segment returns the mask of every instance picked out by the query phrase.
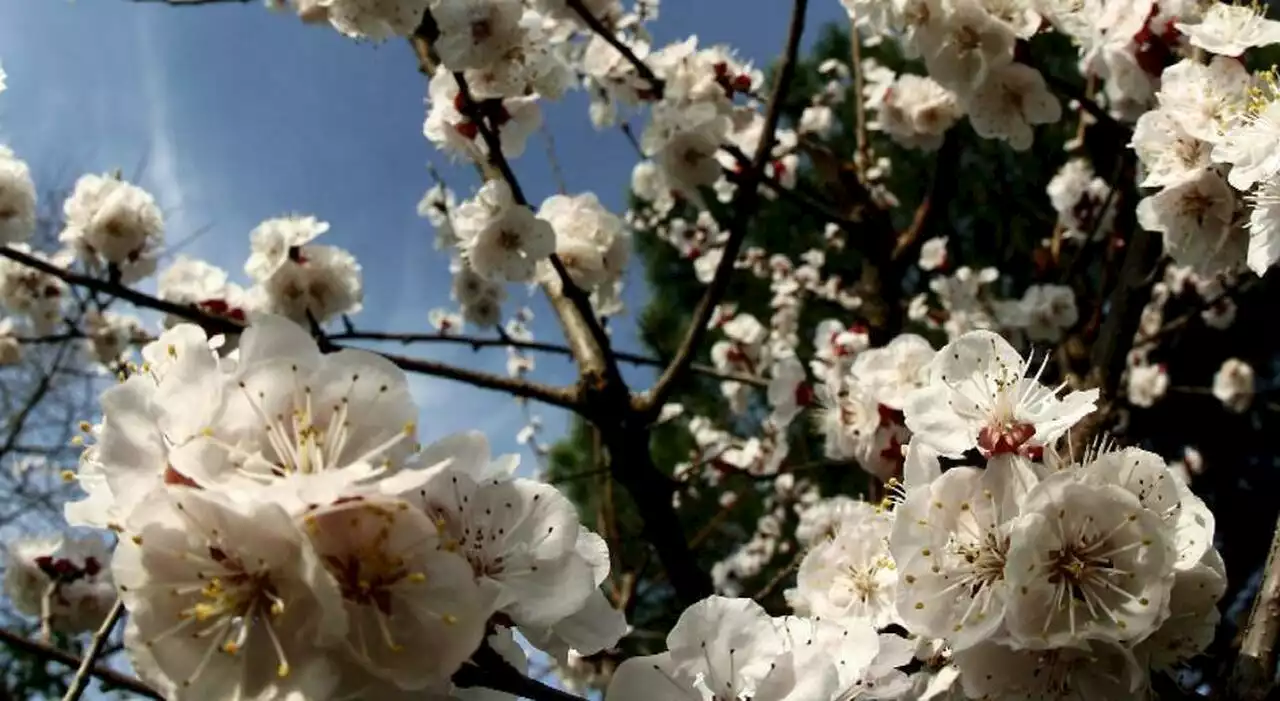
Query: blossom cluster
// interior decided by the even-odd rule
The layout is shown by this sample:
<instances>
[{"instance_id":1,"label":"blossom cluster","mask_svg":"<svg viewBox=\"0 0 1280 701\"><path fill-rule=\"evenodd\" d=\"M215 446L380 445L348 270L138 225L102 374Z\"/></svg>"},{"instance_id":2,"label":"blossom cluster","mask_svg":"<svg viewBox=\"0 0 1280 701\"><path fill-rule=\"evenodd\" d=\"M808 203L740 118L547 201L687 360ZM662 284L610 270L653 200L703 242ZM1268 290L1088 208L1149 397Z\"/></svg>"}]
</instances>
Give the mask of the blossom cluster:
<instances>
[{"instance_id":1,"label":"blossom cluster","mask_svg":"<svg viewBox=\"0 0 1280 701\"><path fill-rule=\"evenodd\" d=\"M922 60L929 76L883 74L868 83L869 96L879 115L880 127L900 143L919 148L938 148L941 134L962 115L967 115L973 130L982 137L1006 141L1014 149L1024 151L1032 145L1035 125L1055 123L1061 118L1061 104L1049 90L1041 71L1016 59L1015 46L1019 41L1030 39L1039 29L1044 19L1030 3L1002 3L973 0L912 0L901 3L883 3L866 0L842 0L863 34L896 37L905 56Z\"/></svg>"},{"instance_id":2,"label":"blossom cluster","mask_svg":"<svg viewBox=\"0 0 1280 701\"><path fill-rule=\"evenodd\" d=\"M180 255L158 275L159 298L242 324L249 313L260 312L284 316L305 327L360 311L363 296L360 265L350 253L335 246L317 245L314 240L329 229L329 224L310 216L289 216L265 220L250 234L251 252L244 269L253 285L246 289L230 281L229 273L205 262ZM14 250L64 269L79 266L87 273L103 275L125 285L154 274L163 243L163 215L153 196L115 174L82 176L63 205L65 225L58 238L64 247L50 255L31 248L25 241L34 232L37 200L27 165L0 146L0 201L4 202L3 242ZM59 278L8 258L0 261L0 304L10 313L0 338L11 339L21 331L51 335L70 311L66 284ZM85 320L86 356L114 370L128 352L148 338L140 321L131 315L91 312ZM16 362L21 350L15 340L6 354L6 363ZM168 314L166 326L178 324L182 318Z\"/></svg>"},{"instance_id":3,"label":"blossom cluster","mask_svg":"<svg viewBox=\"0 0 1280 701\"><path fill-rule=\"evenodd\" d=\"M306 330L283 316L255 315L234 351L189 323L174 326L141 350L145 363L101 397L103 413L74 477L88 496L65 506L69 524L111 530L121 535L108 564L105 552L84 557L28 547L12 556L9 577L29 577L33 583L10 583L10 591L36 592L48 577L82 573L66 586L97 587L76 612L57 612L55 619L103 616L101 587L120 597L129 615L125 641L137 672L168 698L274 697L339 698L346 694L382 695L408 689L446 697L452 676L488 637L501 654L514 630L552 655L590 654L613 645L628 628L598 588L610 569L605 541L580 525L575 507L551 486L516 476L516 456L493 457L480 434L457 434L423 447L416 442L416 409L403 372L377 355L351 349L323 356ZM12 564L35 562L36 572Z\"/></svg>"},{"instance_id":4,"label":"blossom cluster","mask_svg":"<svg viewBox=\"0 0 1280 701\"><path fill-rule=\"evenodd\" d=\"M38 620L50 631L73 634L98 629L117 598L110 567L110 555L106 543L96 535L14 540L8 544L5 560L4 589L17 611Z\"/></svg>"},{"instance_id":5,"label":"blossom cluster","mask_svg":"<svg viewBox=\"0 0 1280 701\"><path fill-rule=\"evenodd\" d=\"M672 700L703 683L718 698L796 698L841 701L875 689L886 697L938 698L943 692L969 698L1147 698L1153 673L1168 671L1202 651L1212 639L1226 582L1222 560L1213 544L1214 516L1163 458L1141 449L1098 446L1076 460L1062 454L1059 439L1095 408L1096 390L1067 392L1040 384L1034 367L997 334L973 330L935 352L905 336L864 362L858 377L876 378L878 368L902 373L899 384L869 385L880 394L896 387L909 441L899 449L903 480L882 506L836 496L809 505L796 538L807 544L787 600L797 617L770 620L749 601L712 598L689 609L668 638L668 654L628 661L617 671L607 699L627 699L666 680ZM912 676L876 664L882 653L904 668L913 659L920 663ZM873 633L896 625L913 635L910 640L883 633L875 643ZM839 642L861 639L858 658Z\"/></svg>"}]
</instances>

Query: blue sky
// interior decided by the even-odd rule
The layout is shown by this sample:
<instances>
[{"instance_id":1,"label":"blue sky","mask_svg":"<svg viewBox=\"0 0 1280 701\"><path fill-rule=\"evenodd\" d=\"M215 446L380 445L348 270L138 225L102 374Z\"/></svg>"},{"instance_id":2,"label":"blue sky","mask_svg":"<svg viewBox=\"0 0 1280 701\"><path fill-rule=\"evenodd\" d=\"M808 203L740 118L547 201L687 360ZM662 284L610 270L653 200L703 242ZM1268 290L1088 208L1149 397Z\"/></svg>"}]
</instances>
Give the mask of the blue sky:
<instances>
[{"instance_id":1,"label":"blue sky","mask_svg":"<svg viewBox=\"0 0 1280 701\"><path fill-rule=\"evenodd\" d=\"M366 310L356 320L361 329L427 331L426 310L448 302L447 260L432 249L432 228L415 214L416 203L430 183L427 164L434 164L453 188L464 196L477 186L473 170L448 163L422 135L426 86L405 43L356 44L326 27L306 26L289 15L270 12L256 3L180 8L121 0L0 0L0 61L9 75L9 90L0 97L0 139L31 164L39 183L64 186L80 173L121 169L128 175L145 163L141 181L165 208L170 243L207 228L185 251L240 274L251 230L261 219L293 212L313 214L332 223L324 242L351 249L364 267ZM654 31L659 44L697 33L704 44L727 42L758 62L767 62L781 47L791 3L781 0L667 0ZM571 193L591 189L616 212L621 205L635 156L618 131L595 132L586 117L584 96L576 93L544 110ZM520 409L507 397L432 378L415 378L412 383L423 413L420 428L426 440L469 427L484 430L498 451L515 451L514 434L524 423ZM556 191L542 139L536 137L514 167L530 199L537 202ZM505 353L441 347L417 348L425 356L502 373ZM568 363L540 356L537 378L557 384L573 379ZM813 0L808 38L820 23L844 18L837 0ZM535 302L538 339L559 341L556 324L544 305ZM625 350L638 348L629 317L616 324L616 344ZM550 439L562 432L566 419L556 409L540 408ZM635 282L626 295L633 310L643 306L646 291ZM631 376L643 387L648 373Z\"/></svg>"}]
</instances>

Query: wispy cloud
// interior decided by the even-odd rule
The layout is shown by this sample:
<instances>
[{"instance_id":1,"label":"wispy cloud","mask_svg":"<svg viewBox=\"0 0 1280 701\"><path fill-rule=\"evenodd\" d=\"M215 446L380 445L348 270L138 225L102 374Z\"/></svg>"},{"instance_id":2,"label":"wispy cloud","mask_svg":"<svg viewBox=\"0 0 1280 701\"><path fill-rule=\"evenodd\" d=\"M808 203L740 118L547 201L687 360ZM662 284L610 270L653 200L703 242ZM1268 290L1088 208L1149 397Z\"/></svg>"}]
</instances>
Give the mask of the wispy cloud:
<instances>
[{"instance_id":1,"label":"wispy cloud","mask_svg":"<svg viewBox=\"0 0 1280 701\"><path fill-rule=\"evenodd\" d=\"M143 179L152 191L166 215L167 231L171 244L194 232L194 228L183 182L179 179L178 156L171 122L166 65L161 49L157 43L158 28L152 26L151 13L137 13L134 20L139 74L141 79L145 113L148 126L148 144L143 167Z\"/></svg>"}]
</instances>

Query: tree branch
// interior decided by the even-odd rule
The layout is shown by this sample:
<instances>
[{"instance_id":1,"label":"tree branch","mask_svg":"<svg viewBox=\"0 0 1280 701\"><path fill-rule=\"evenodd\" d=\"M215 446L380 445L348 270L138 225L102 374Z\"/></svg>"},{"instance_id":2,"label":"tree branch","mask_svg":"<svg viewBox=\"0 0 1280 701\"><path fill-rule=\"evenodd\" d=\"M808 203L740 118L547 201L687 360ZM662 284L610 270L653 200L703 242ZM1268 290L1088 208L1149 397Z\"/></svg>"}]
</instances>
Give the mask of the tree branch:
<instances>
[{"instance_id":1,"label":"tree branch","mask_svg":"<svg viewBox=\"0 0 1280 701\"><path fill-rule=\"evenodd\" d=\"M958 181L955 175L957 163L959 159L961 139L955 133L947 132L934 164L934 172L928 190L915 211L911 225L898 236L890 256L891 261L908 265L914 262L908 255L922 243L921 238L935 223L946 216L947 207L954 192Z\"/></svg>"},{"instance_id":2,"label":"tree branch","mask_svg":"<svg viewBox=\"0 0 1280 701\"><path fill-rule=\"evenodd\" d=\"M671 363L641 401L641 409L651 415L659 411L678 383L687 372L708 331L707 326L716 306L727 290L737 256L745 240L747 227L759 200L759 183L770 157L785 98L795 71L800 41L803 34L807 0L794 0L787 41L775 83L768 102L760 140L748 169L744 172L734 204L729 237L725 244L722 258L707 289L696 307L685 335Z\"/></svg>"},{"instance_id":3,"label":"tree branch","mask_svg":"<svg viewBox=\"0 0 1280 701\"><path fill-rule=\"evenodd\" d=\"M768 177L762 173L758 179L758 184L763 185L779 196L838 226L847 232L852 233L858 224L837 212L828 205L797 188L786 188L774 178ZM741 149L734 145L725 145L720 148L735 158L741 167L749 167L751 160ZM726 177L738 183L744 182L740 172L725 168L724 173Z\"/></svg>"},{"instance_id":4,"label":"tree branch","mask_svg":"<svg viewBox=\"0 0 1280 701\"><path fill-rule=\"evenodd\" d=\"M615 361L610 352L610 340L593 309L588 294L574 282L557 254L551 253L550 262L560 282L559 294L548 285L543 286L559 319L582 377L620 378ZM462 72L453 72L463 104L460 111L475 124L486 146L488 164L496 170L509 186L514 200L523 207L530 205L513 171L502 150L499 136L480 113Z\"/></svg>"},{"instance_id":5,"label":"tree branch","mask_svg":"<svg viewBox=\"0 0 1280 701\"><path fill-rule=\"evenodd\" d=\"M1127 242L1117 281L1108 298L1106 316L1092 350L1093 380L1108 402L1115 398L1128 352L1132 346L1138 328L1141 311L1140 299L1149 293L1154 282L1151 278L1152 268L1159 253L1160 243L1155 234L1132 222L1132 233Z\"/></svg>"},{"instance_id":6,"label":"tree branch","mask_svg":"<svg viewBox=\"0 0 1280 701\"><path fill-rule=\"evenodd\" d=\"M232 320L207 314L195 308L160 299L125 286L67 270L35 257L6 246L0 248L0 255L58 278L70 284L123 299L137 306L163 312L188 320L201 326L211 333L237 334L243 332L244 326ZM526 380L477 371L433 361L383 353L381 355L405 371L440 377L543 402L555 406L577 410L578 404L572 389L547 386ZM333 344L332 350L343 350L344 346Z\"/></svg>"},{"instance_id":7,"label":"tree branch","mask_svg":"<svg viewBox=\"0 0 1280 701\"><path fill-rule=\"evenodd\" d=\"M859 159L859 168L867 168L870 164L866 162L868 154L868 145L866 121L866 111L864 91L864 79L861 52L861 39L856 20L850 16L849 33L851 48L851 70L854 83L854 98L853 102L855 123L855 135L856 153Z\"/></svg>"},{"instance_id":8,"label":"tree branch","mask_svg":"<svg viewBox=\"0 0 1280 701\"><path fill-rule=\"evenodd\" d=\"M124 607L122 599L117 599L115 603L100 627L94 635L68 690L64 696L62 701L78 701L87 687L89 679L93 674L95 664L112 632L124 614Z\"/></svg>"},{"instance_id":9,"label":"tree branch","mask_svg":"<svg viewBox=\"0 0 1280 701\"><path fill-rule=\"evenodd\" d=\"M589 28L607 42L625 58L650 85L650 90L654 99L662 99L665 85L663 80L658 77L647 64L636 55L629 46L619 40L615 33L589 11L581 0L566 0L566 4L575 11Z\"/></svg>"},{"instance_id":10,"label":"tree branch","mask_svg":"<svg viewBox=\"0 0 1280 701\"><path fill-rule=\"evenodd\" d=\"M1166 336L1187 326L1193 318L1207 310L1211 309L1219 303L1244 292L1260 282L1261 278L1253 277L1248 277L1234 285L1226 286L1216 294L1205 298L1194 308L1167 322L1150 334L1139 337L1133 345L1137 347L1158 341Z\"/></svg>"},{"instance_id":11,"label":"tree branch","mask_svg":"<svg viewBox=\"0 0 1280 701\"><path fill-rule=\"evenodd\" d=\"M144 4L164 4L176 7L199 6L219 4L247 4L254 0L133 0L133 2Z\"/></svg>"},{"instance_id":12,"label":"tree branch","mask_svg":"<svg viewBox=\"0 0 1280 701\"><path fill-rule=\"evenodd\" d=\"M1231 697L1243 701L1260 701L1268 696L1274 686L1275 668L1275 645L1280 632L1280 521L1278 521L1273 536L1269 553L1263 572L1263 579L1245 627L1240 648L1231 678Z\"/></svg>"},{"instance_id":13,"label":"tree branch","mask_svg":"<svg viewBox=\"0 0 1280 701\"><path fill-rule=\"evenodd\" d=\"M572 350L566 346L543 342L517 340L509 337L489 338L457 334L428 334L369 332L353 330L328 335L331 340L340 340L411 343L444 343L471 346L473 350L496 347L506 347L572 357ZM769 385L764 378L748 374L724 372L707 365L694 363L692 371L709 377L761 387ZM642 366L665 367L667 363L663 360L635 353L613 350L613 356L620 361Z\"/></svg>"},{"instance_id":14,"label":"tree branch","mask_svg":"<svg viewBox=\"0 0 1280 701\"><path fill-rule=\"evenodd\" d=\"M583 698L560 690L526 676L513 667L486 643L482 645L472 658L471 664L464 665L453 677L453 683L462 688L476 687L509 693L521 698L530 699L534 701L586 701Z\"/></svg>"},{"instance_id":15,"label":"tree branch","mask_svg":"<svg viewBox=\"0 0 1280 701\"><path fill-rule=\"evenodd\" d=\"M80 668L83 662L81 658L58 648L35 641L6 629L0 628L0 641L14 649L76 669ZM162 700L161 694L136 678L118 672L102 665L92 666L89 673L109 686L125 690L149 699Z\"/></svg>"}]
</instances>

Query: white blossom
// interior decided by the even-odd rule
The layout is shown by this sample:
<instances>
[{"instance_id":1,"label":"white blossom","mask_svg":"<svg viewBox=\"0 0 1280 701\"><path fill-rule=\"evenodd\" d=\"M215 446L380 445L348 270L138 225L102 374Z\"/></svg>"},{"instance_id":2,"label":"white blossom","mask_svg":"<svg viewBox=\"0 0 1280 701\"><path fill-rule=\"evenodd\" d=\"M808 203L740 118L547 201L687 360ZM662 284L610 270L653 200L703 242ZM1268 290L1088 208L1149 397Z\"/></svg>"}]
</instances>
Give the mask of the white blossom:
<instances>
[{"instance_id":1,"label":"white blossom","mask_svg":"<svg viewBox=\"0 0 1280 701\"><path fill-rule=\"evenodd\" d=\"M1211 393L1229 410L1236 413L1247 411L1253 401L1255 389L1255 374L1251 365L1237 358L1226 359L1214 376Z\"/></svg>"},{"instance_id":2,"label":"white blossom","mask_svg":"<svg viewBox=\"0 0 1280 701\"><path fill-rule=\"evenodd\" d=\"M1143 506L1139 498L1120 486L1083 479L1080 472L1067 470L1047 477L1027 495L1021 515L1011 530L1006 572L1009 586L1013 592L1006 619L1010 634L1021 644L1039 648L1067 646L1085 637L1122 643L1142 640L1166 618L1175 558L1174 543L1160 516Z\"/></svg>"},{"instance_id":3,"label":"white blossom","mask_svg":"<svg viewBox=\"0 0 1280 701\"><path fill-rule=\"evenodd\" d=\"M268 280L298 254L297 249L308 244L329 230L330 225L311 216L300 216L296 215L269 219L260 223L250 234L250 255L244 266L245 273L256 282L264 282Z\"/></svg>"},{"instance_id":4,"label":"white blossom","mask_svg":"<svg viewBox=\"0 0 1280 701\"><path fill-rule=\"evenodd\" d=\"M308 325L312 320L321 324L342 314L354 314L363 307L362 268L351 253L343 249L332 246L310 244L298 247L282 265L254 287L251 292L259 301L255 306L262 311L287 317L299 324Z\"/></svg>"},{"instance_id":5,"label":"white blossom","mask_svg":"<svg viewBox=\"0 0 1280 701\"><path fill-rule=\"evenodd\" d=\"M991 460L985 470L961 466L950 470L931 482L908 489L905 501L898 507L890 547L900 570L897 610L909 629L919 634L948 639L955 649L969 648L995 635L1002 628L1007 607L1015 593L1007 577L1006 564L1009 555L1013 524L1037 478L1022 458L1006 455Z\"/></svg>"},{"instance_id":6,"label":"white blossom","mask_svg":"<svg viewBox=\"0 0 1280 701\"><path fill-rule=\"evenodd\" d=\"M377 677L387 679L406 690L444 683L479 646L490 609L488 599L477 583L467 560L447 547L429 515L398 499L365 499L310 511L302 520L311 545L339 590L349 629L344 647L355 663ZM420 655L404 654L411 650L423 651Z\"/></svg>"},{"instance_id":7,"label":"white blossom","mask_svg":"<svg viewBox=\"0 0 1280 701\"><path fill-rule=\"evenodd\" d=\"M438 473L418 497L421 507L439 523L447 547L466 556L493 608L507 613L518 625L551 626L583 608L600 582L598 568L608 573L607 549L601 538L581 527L573 503L549 485L509 476L518 461L511 455L489 464L475 460Z\"/></svg>"},{"instance_id":8,"label":"white blossom","mask_svg":"<svg viewBox=\"0 0 1280 701\"><path fill-rule=\"evenodd\" d=\"M87 174L78 178L73 191L64 204L65 226L58 239L72 248L80 259L93 268L114 266L120 271L121 281L127 283L135 282L154 271L158 250L163 243L163 215L153 197L144 190L115 176Z\"/></svg>"},{"instance_id":9,"label":"white blossom","mask_svg":"<svg viewBox=\"0 0 1280 701\"><path fill-rule=\"evenodd\" d=\"M1143 364L1130 367L1127 372L1126 386L1126 394L1130 403L1139 407L1151 407L1167 392L1169 385L1168 375L1163 365L1155 364Z\"/></svg>"},{"instance_id":10,"label":"white blossom","mask_svg":"<svg viewBox=\"0 0 1280 701\"><path fill-rule=\"evenodd\" d=\"M1097 390L1073 391L1060 398L1057 390L1040 384L1038 377L1044 366L1043 361L1034 378L1026 375L1031 366L999 335L985 331L973 331L962 336L938 351L929 368L929 384L908 396L904 409L906 424L920 441L945 454L957 455L975 446L988 455L1021 451L1051 445L1073 425L1094 410L1098 395Z\"/></svg>"},{"instance_id":11,"label":"white blossom","mask_svg":"<svg viewBox=\"0 0 1280 701\"><path fill-rule=\"evenodd\" d=\"M519 30L522 6L518 0L433 0L431 10L440 33L433 45L441 60L452 71L488 67L495 63L508 48L522 40Z\"/></svg>"},{"instance_id":12,"label":"white blossom","mask_svg":"<svg viewBox=\"0 0 1280 701\"><path fill-rule=\"evenodd\" d=\"M1280 43L1280 22L1265 19L1265 8L1229 4L1224 2L1215 2L1210 4L1198 21L1193 23L1179 23L1175 25L1178 30L1188 36L1191 44L1214 54L1233 57L1240 56L1246 49Z\"/></svg>"},{"instance_id":13,"label":"white blossom","mask_svg":"<svg viewBox=\"0 0 1280 701\"><path fill-rule=\"evenodd\" d=\"M614 286L620 284L631 253L631 234L622 221L602 206L594 194L588 193L572 197L557 194L544 201L538 211L538 219L550 224L555 233L557 255L570 276L577 285L596 294L598 304L614 294ZM544 277L558 283L554 271L544 270Z\"/></svg>"},{"instance_id":14,"label":"white blossom","mask_svg":"<svg viewBox=\"0 0 1280 701\"><path fill-rule=\"evenodd\" d=\"M116 589L111 576L110 557L106 544L96 535L45 537L14 539L7 544L4 579L5 593L17 611L48 624L50 630L73 634L95 630L101 625L115 601Z\"/></svg>"},{"instance_id":15,"label":"white blossom","mask_svg":"<svg viewBox=\"0 0 1280 701\"><path fill-rule=\"evenodd\" d=\"M555 231L547 221L537 218L529 208L516 202L509 187L502 179L488 181L473 199L466 201L458 208L455 221L456 230L468 260L476 272L497 281L532 281L538 263L550 256L556 245Z\"/></svg>"},{"instance_id":16,"label":"white blossom","mask_svg":"<svg viewBox=\"0 0 1280 701\"><path fill-rule=\"evenodd\" d=\"M975 132L984 137L1005 140L1014 150L1024 151L1030 148L1034 136L1032 126L1057 122L1061 117L1061 105L1049 90L1039 70L1017 63L1008 63L992 70L981 84L977 85L967 103L968 116Z\"/></svg>"},{"instance_id":17,"label":"white blossom","mask_svg":"<svg viewBox=\"0 0 1280 701\"><path fill-rule=\"evenodd\" d=\"M1057 648L1052 650L1017 649L995 642L990 642L956 653L955 658L964 692L971 698L1031 698L1061 701L1080 698L1113 699L1139 699L1144 697L1147 681L1132 652L1124 647L1103 641L1085 641L1078 647Z\"/></svg>"},{"instance_id":18,"label":"white blossom","mask_svg":"<svg viewBox=\"0 0 1280 701\"><path fill-rule=\"evenodd\" d=\"M422 21L431 0L292 0L300 17L306 22L320 22L327 21L337 30L347 36L358 39L365 38L377 41L388 39L395 36L409 36Z\"/></svg>"},{"instance_id":19,"label":"white blossom","mask_svg":"<svg viewBox=\"0 0 1280 701\"><path fill-rule=\"evenodd\" d=\"M788 603L798 614L846 624L863 624L879 629L899 620L894 601L899 583L899 573L889 550L889 535L894 523L894 512L879 513L868 504L859 504L833 526L831 535L820 539L805 555L797 571L797 585L787 592Z\"/></svg>"},{"instance_id":20,"label":"white blossom","mask_svg":"<svg viewBox=\"0 0 1280 701\"><path fill-rule=\"evenodd\" d=\"M948 261L947 250L948 237L935 237L926 241L921 247L919 266L922 270L931 271L945 269Z\"/></svg>"},{"instance_id":21,"label":"white blossom","mask_svg":"<svg viewBox=\"0 0 1280 701\"><path fill-rule=\"evenodd\" d=\"M1248 237L1235 223L1236 197L1228 183L1212 169L1207 169L1138 202L1137 208L1138 221L1145 229L1162 233L1166 252L1179 263L1194 266L1200 272L1217 273L1243 263Z\"/></svg>"},{"instance_id":22,"label":"white blossom","mask_svg":"<svg viewBox=\"0 0 1280 701\"><path fill-rule=\"evenodd\" d=\"M339 588L306 545L302 532L279 505L240 499L233 501L223 493L179 487L161 487L147 496L148 508L135 511L126 524L127 537L118 544L112 567L129 615L125 641L139 674L171 698L256 697L294 693L324 694L327 678L307 669L325 660L317 648L341 639L347 628L347 617L342 608Z\"/></svg>"},{"instance_id":23,"label":"white blossom","mask_svg":"<svg viewBox=\"0 0 1280 701\"><path fill-rule=\"evenodd\" d=\"M37 196L29 168L25 162L17 158L13 151L6 147L0 145L0 243L7 244L28 240L35 228Z\"/></svg>"},{"instance_id":24,"label":"white blossom","mask_svg":"<svg viewBox=\"0 0 1280 701\"><path fill-rule=\"evenodd\" d=\"M1004 327L1023 330L1031 341L1055 343L1059 341L1066 330L1074 326L1079 318L1074 291L1068 285L1030 285L1020 300L996 303L997 316Z\"/></svg>"},{"instance_id":25,"label":"white blossom","mask_svg":"<svg viewBox=\"0 0 1280 701\"><path fill-rule=\"evenodd\" d=\"M956 0L947 4L948 9L939 21L926 24L919 29L916 37L918 46L924 47L924 60L931 77L943 85L964 96L989 80L992 72L1012 62L1016 34L1008 25L989 14L977 0Z\"/></svg>"}]
</instances>

